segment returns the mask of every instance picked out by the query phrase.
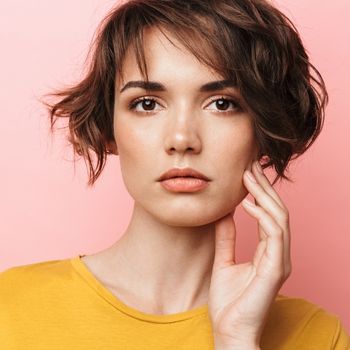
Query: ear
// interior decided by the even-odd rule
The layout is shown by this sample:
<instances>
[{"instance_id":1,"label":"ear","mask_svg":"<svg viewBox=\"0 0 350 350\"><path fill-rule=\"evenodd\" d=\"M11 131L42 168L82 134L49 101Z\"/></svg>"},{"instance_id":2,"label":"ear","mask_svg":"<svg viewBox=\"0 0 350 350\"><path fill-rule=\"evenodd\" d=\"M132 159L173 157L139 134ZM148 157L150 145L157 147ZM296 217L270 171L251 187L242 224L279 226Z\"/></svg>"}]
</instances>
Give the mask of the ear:
<instances>
[{"instance_id":1,"label":"ear","mask_svg":"<svg viewBox=\"0 0 350 350\"><path fill-rule=\"evenodd\" d=\"M118 149L116 143L113 141L109 141L111 142L107 142L107 146L106 147L108 152L113 154L118 155Z\"/></svg>"}]
</instances>

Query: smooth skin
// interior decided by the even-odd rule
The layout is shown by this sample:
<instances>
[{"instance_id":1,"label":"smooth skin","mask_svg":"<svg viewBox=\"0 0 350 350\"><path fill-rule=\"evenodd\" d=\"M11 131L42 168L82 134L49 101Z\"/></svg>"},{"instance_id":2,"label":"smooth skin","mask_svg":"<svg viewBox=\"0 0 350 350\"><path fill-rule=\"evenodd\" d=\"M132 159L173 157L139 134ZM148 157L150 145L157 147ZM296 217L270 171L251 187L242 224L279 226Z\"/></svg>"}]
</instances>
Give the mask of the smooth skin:
<instances>
[{"instance_id":1,"label":"smooth skin","mask_svg":"<svg viewBox=\"0 0 350 350\"><path fill-rule=\"evenodd\" d=\"M106 250L81 258L94 275L113 293L128 306L149 314L175 314L208 304L215 337L215 350L256 348L267 312L290 268L287 211L265 176L253 170L258 180L257 185L248 181L246 174L258 156L252 116L236 88L229 87L215 91L201 91L200 86L223 78L202 64L176 40L171 33L167 33L176 47L155 28L150 28L144 32L146 58L150 80L162 83L166 91L146 91L138 86L121 91L128 81L142 80L133 50L129 50L123 63L123 79L117 78L114 117L114 131L116 143L111 143L109 148L118 156L124 183L135 204L128 227L117 241ZM243 207L259 222L260 243L253 263L235 264L234 250L236 234L233 217L236 208L250 192L259 204L256 208ZM192 167L202 172L212 180L207 188L197 193L172 193L163 188L157 180L161 174L172 167ZM217 103L224 96L226 103ZM155 102L141 102L147 98Z\"/></svg>"},{"instance_id":2,"label":"smooth skin","mask_svg":"<svg viewBox=\"0 0 350 350\"><path fill-rule=\"evenodd\" d=\"M250 215L258 220L258 228L260 240L252 262L236 265L235 258L236 229L233 216L229 214L217 222L215 233L215 256L209 294L209 312L212 322L215 341L215 349L259 349L259 343L268 312L279 290L291 273L290 242L289 212L263 172L259 162L254 162L253 173L247 170L244 175L244 184L255 199L255 203L243 201L243 207Z\"/></svg>"}]
</instances>

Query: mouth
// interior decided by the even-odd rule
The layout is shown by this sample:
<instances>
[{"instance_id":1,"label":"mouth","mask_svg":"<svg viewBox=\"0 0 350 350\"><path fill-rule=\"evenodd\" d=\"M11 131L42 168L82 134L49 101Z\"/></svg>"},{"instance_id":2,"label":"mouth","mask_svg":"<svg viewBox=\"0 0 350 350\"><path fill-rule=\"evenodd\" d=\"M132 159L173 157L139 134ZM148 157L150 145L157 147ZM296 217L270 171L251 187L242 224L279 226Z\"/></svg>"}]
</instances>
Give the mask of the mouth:
<instances>
[{"instance_id":1,"label":"mouth","mask_svg":"<svg viewBox=\"0 0 350 350\"><path fill-rule=\"evenodd\" d=\"M158 181L162 181L170 179L192 179L203 180L207 182L212 180L200 172L194 169L190 168L172 168L166 172L162 174L162 175L158 180Z\"/></svg>"},{"instance_id":2,"label":"mouth","mask_svg":"<svg viewBox=\"0 0 350 350\"><path fill-rule=\"evenodd\" d=\"M199 178L187 176L188 177L174 177L162 180L160 183L167 190L173 192L196 192L208 187L210 182L206 180Z\"/></svg>"}]
</instances>

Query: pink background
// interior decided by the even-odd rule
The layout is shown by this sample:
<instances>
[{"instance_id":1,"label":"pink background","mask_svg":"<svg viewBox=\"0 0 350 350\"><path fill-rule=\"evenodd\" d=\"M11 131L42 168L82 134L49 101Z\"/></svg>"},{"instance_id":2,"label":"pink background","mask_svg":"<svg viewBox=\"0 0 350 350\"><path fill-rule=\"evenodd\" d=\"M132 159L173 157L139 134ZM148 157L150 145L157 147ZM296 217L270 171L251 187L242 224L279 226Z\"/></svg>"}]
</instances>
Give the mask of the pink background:
<instances>
[{"instance_id":1,"label":"pink background","mask_svg":"<svg viewBox=\"0 0 350 350\"><path fill-rule=\"evenodd\" d=\"M91 0L59 1L29 0L1 0L0 5L0 32L1 52L0 76L1 114L0 145L2 152L0 179L0 271L12 266L70 257L82 253L90 254L106 248L119 238L124 231L130 218L133 201L124 187L121 176L118 157L112 156L108 161L103 173L93 189L86 188L87 174L83 160L78 162L74 172L73 155L62 133L50 138L45 111L36 100L42 94L80 77L86 52L96 25L116 1ZM349 68L350 54L348 17L350 6L349 0L337 0L322 2L315 0L280 0L275 2L297 25L313 62L324 76L330 96L325 125L320 137L308 152L289 167L294 183L275 186L289 209L291 221L293 271L280 293L305 298L340 316L346 328L350 330L350 278L349 274L350 250L349 200L350 196L349 173L349 132L350 128L348 87L350 82ZM236 212L238 234L237 249L238 263L250 259L257 244L256 223L239 205Z\"/></svg>"}]
</instances>

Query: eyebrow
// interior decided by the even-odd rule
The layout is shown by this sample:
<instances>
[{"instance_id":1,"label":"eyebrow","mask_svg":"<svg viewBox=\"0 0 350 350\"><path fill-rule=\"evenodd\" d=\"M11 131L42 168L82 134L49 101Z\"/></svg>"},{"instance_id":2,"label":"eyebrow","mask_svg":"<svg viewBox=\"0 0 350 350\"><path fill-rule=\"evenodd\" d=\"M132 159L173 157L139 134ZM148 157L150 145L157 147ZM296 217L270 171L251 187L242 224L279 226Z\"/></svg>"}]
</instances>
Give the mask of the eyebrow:
<instances>
[{"instance_id":1,"label":"eyebrow","mask_svg":"<svg viewBox=\"0 0 350 350\"><path fill-rule=\"evenodd\" d=\"M121 94L124 91L129 88L141 88L148 91L166 91L166 87L162 84L158 82L152 81L147 82L145 81L137 80L139 81L130 81L124 85L120 91ZM234 81L228 80L220 80L218 81L213 81L205 84L200 87L199 91L202 92L211 92L219 90L221 90L227 87L232 87L236 89L237 85Z\"/></svg>"}]
</instances>

